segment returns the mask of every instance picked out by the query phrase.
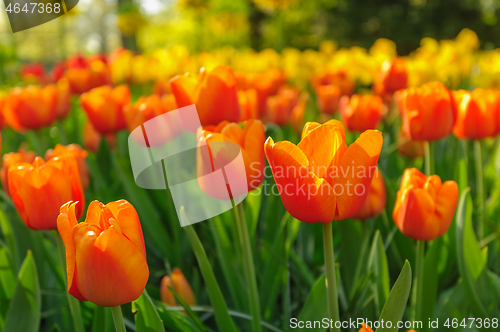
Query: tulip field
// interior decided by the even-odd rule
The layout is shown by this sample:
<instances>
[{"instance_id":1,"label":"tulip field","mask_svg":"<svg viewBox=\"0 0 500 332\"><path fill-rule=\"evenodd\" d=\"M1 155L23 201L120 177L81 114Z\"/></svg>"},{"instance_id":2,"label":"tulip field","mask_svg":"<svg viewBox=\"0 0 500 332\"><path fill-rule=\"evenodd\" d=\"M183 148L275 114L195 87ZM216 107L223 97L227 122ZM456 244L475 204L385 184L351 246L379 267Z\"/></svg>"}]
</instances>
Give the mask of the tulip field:
<instances>
[{"instance_id":1,"label":"tulip field","mask_svg":"<svg viewBox=\"0 0 500 332\"><path fill-rule=\"evenodd\" d=\"M395 42L380 38L368 49L357 46L346 48L326 39L317 49L241 50L226 47L193 53L181 45L140 54L120 47L105 54L74 54L56 63L23 62L9 68L10 74L0 85L1 168L0 173L0 332L201 331L316 331L353 332L500 331L500 49L483 49L475 32L466 28L451 40L422 39L419 47L405 56L398 56ZM169 143L175 151L171 160L158 154ZM192 146L193 160L184 156L180 143ZM149 167L158 171L148 179L141 172Z\"/></svg>"}]
</instances>

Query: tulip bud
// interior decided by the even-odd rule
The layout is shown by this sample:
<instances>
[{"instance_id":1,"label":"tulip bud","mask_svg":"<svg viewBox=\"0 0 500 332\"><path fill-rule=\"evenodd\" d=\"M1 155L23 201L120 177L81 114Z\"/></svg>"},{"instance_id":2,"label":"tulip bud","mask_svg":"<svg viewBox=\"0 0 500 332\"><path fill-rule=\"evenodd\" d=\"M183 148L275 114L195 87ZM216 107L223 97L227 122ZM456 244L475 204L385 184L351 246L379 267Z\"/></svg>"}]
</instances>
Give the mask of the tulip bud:
<instances>
[{"instance_id":1,"label":"tulip bud","mask_svg":"<svg viewBox=\"0 0 500 332\"><path fill-rule=\"evenodd\" d=\"M458 186L456 182L452 181L446 181L442 183L440 177L436 175L427 177L415 168L405 170L397 197L393 212L393 218L397 226L403 234L416 240L432 240L444 234L448 229L452 221L458 201Z\"/></svg>"},{"instance_id":2,"label":"tulip bud","mask_svg":"<svg viewBox=\"0 0 500 332\"><path fill-rule=\"evenodd\" d=\"M169 287L172 287L174 290L181 298L187 304L191 306L196 304L196 300L192 290L183 273L179 268L175 268L170 276L167 275L163 277L160 288L161 300L164 303L170 306L175 306L177 301L174 296Z\"/></svg>"},{"instance_id":3,"label":"tulip bud","mask_svg":"<svg viewBox=\"0 0 500 332\"><path fill-rule=\"evenodd\" d=\"M381 118L384 105L382 99L378 96L367 95L362 96L355 94L352 97L344 96L340 99L339 106L342 120L350 131L356 131L360 132L371 129L376 129L378 126Z\"/></svg>"},{"instance_id":4,"label":"tulip bud","mask_svg":"<svg viewBox=\"0 0 500 332\"><path fill-rule=\"evenodd\" d=\"M78 202L69 202L62 206L57 221L57 228L62 238L66 251L66 262L69 294L82 301L90 301L98 306L107 307L118 306L136 300L142 293L149 277L149 271L146 259L146 253L141 225L136 211L130 203L124 200L119 200L105 205L97 201L91 202L88 208L86 220L78 224L75 212Z\"/></svg>"}]
</instances>

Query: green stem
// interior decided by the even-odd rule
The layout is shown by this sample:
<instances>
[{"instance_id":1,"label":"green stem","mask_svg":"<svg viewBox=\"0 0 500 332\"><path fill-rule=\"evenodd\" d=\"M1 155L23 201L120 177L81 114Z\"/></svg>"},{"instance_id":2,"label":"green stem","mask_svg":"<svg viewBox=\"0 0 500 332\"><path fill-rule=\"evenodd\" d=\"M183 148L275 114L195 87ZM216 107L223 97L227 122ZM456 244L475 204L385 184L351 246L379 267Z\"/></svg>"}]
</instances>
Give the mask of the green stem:
<instances>
[{"instance_id":1,"label":"green stem","mask_svg":"<svg viewBox=\"0 0 500 332\"><path fill-rule=\"evenodd\" d=\"M192 225L183 227L187 235L196 257L201 273L206 284L208 293L214 309L215 318L220 331L237 331L236 327L228 311L227 305L221 291L209 262L205 251ZM181 218L184 219L185 217L183 209L181 213Z\"/></svg>"},{"instance_id":2,"label":"green stem","mask_svg":"<svg viewBox=\"0 0 500 332\"><path fill-rule=\"evenodd\" d=\"M417 240L416 267L416 275L413 282L412 308L413 308L411 318L411 320L416 321L422 319L423 293L423 287L422 287L424 271L424 259L425 245L425 241Z\"/></svg>"},{"instance_id":3,"label":"green stem","mask_svg":"<svg viewBox=\"0 0 500 332\"><path fill-rule=\"evenodd\" d=\"M474 140L475 167L476 173L477 205L478 203L477 231L478 241L482 240L484 236L484 226L485 204L484 184L483 165L481 145L481 140Z\"/></svg>"},{"instance_id":4,"label":"green stem","mask_svg":"<svg viewBox=\"0 0 500 332\"><path fill-rule=\"evenodd\" d=\"M60 235L59 232L55 231L55 235L59 254L63 271L65 290L70 310L73 320L75 332L84 332L85 330L84 324L82 318L80 307L80 302L75 298L67 291L68 287L67 283L66 264L66 257L64 244Z\"/></svg>"},{"instance_id":5,"label":"green stem","mask_svg":"<svg viewBox=\"0 0 500 332\"><path fill-rule=\"evenodd\" d=\"M434 173L434 163L432 149L431 142L427 141L424 142L425 160L425 173L428 177L429 176Z\"/></svg>"},{"instance_id":6,"label":"green stem","mask_svg":"<svg viewBox=\"0 0 500 332\"><path fill-rule=\"evenodd\" d=\"M332 229L332 223L323 223L323 233L324 251L324 255L326 270L326 282L328 305L329 318L333 321L333 328L331 328L331 332L340 332L340 329L335 327L335 323L340 320L339 319L338 297L336 279L335 264L334 251Z\"/></svg>"},{"instance_id":7,"label":"green stem","mask_svg":"<svg viewBox=\"0 0 500 332\"><path fill-rule=\"evenodd\" d=\"M126 332L126 328L124 323L123 316L121 308L121 306L114 306L116 307L111 307L111 310L114 323L116 332Z\"/></svg>"},{"instance_id":8,"label":"green stem","mask_svg":"<svg viewBox=\"0 0 500 332\"><path fill-rule=\"evenodd\" d=\"M238 204L234 209L236 222L243 253L243 261L244 269L248 285L250 305L252 317L252 331L257 332L262 331L260 312L260 303L253 258L248 229L242 204Z\"/></svg>"}]
</instances>

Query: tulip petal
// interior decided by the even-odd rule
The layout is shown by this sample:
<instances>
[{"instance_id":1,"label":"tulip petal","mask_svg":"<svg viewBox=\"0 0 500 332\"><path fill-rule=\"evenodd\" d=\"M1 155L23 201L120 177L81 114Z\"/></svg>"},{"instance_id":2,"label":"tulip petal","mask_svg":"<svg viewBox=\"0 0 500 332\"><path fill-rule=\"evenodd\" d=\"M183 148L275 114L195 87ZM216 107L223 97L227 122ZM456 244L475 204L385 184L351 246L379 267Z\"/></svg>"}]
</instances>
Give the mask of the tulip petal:
<instances>
[{"instance_id":1,"label":"tulip petal","mask_svg":"<svg viewBox=\"0 0 500 332\"><path fill-rule=\"evenodd\" d=\"M355 142L349 146L343 155L340 165L338 168L335 181L334 191L337 196L337 205L335 213L335 220L342 220L354 216L362 207L365 201L370 188L372 179L375 169L382 147L383 142L382 133L376 130L368 130L361 134Z\"/></svg>"},{"instance_id":2,"label":"tulip petal","mask_svg":"<svg viewBox=\"0 0 500 332\"><path fill-rule=\"evenodd\" d=\"M420 240L431 240L438 236L440 226L438 221L434 214L436 207L434 202L429 194L424 190L419 188L417 189L407 191L403 198L399 215L397 219L399 223L397 224L402 233L412 238ZM407 210L412 212L408 214Z\"/></svg>"},{"instance_id":3,"label":"tulip petal","mask_svg":"<svg viewBox=\"0 0 500 332\"><path fill-rule=\"evenodd\" d=\"M109 307L121 305L137 299L143 291L149 276L149 270L144 255L129 239L115 231L112 227L98 234L99 229L94 225L83 223L75 228L74 232L78 285L83 296L98 306Z\"/></svg>"},{"instance_id":4,"label":"tulip petal","mask_svg":"<svg viewBox=\"0 0 500 332\"><path fill-rule=\"evenodd\" d=\"M181 76L177 76L173 78L169 81L172 92L175 97L178 108L180 108L191 105L195 103L195 91L199 80L191 76L183 75Z\"/></svg>"},{"instance_id":5,"label":"tulip petal","mask_svg":"<svg viewBox=\"0 0 500 332\"><path fill-rule=\"evenodd\" d=\"M302 150L292 143L287 141L281 141L273 145L270 137L265 146L266 155L271 166L276 183L282 200L285 207L292 216L304 222L314 223L315 222L332 222L333 220L336 199L332 192L332 187L325 179L321 179L307 169L308 163L307 157Z\"/></svg>"},{"instance_id":6,"label":"tulip petal","mask_svg":"<svg viewBox=\"0 0 500 332\"><path fill-rule=\"evenodd\" d=\"M61 212L57 219L57 228L65 246L66 256L66 265L68 280L68 292L80 301L87 301L80 292L78 288L78 284L76 280L76 263L75 256L76 258L75 246L73 236L73 229L78 223L75 216L75 207L79 202L69 202L61 207L60 212Z\"/></svg>"},{"instance_id":7,"label":"tulip petal","mask_svg":"<svg viewBox=\"0 0 500 332\"><path fill-rule=\"evenodd\" d=\"M437 236L443 235L448 229L453 219L458 201L459 194L458 190L458 186L456 182L452 181L445 181L437 194L435 215L439 221L439 231Z\"/></svg>"}]
</instances>

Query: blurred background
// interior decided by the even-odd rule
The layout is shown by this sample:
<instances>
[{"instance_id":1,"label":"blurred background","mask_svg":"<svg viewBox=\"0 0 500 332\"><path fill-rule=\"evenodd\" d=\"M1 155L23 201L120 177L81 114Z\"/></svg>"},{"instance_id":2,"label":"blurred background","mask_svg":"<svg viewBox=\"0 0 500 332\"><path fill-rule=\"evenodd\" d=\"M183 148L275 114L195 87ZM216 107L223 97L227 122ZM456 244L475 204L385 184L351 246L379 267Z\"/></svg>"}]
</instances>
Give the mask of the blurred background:
<instances>
[{"instance_id":1,"label":"blurred background","mask_svg":"<svg viewBox=\"0 0 500 332\"><path fill-rule=\"evenodd\" d=\"M421 38L430 37L438 40L454 38L465 27L477 32L483 50L496 48L500 34L498 19L500 0L374 0L370 1L352 0L96 0L80 0L77 7L59 19L19 33L12 34L3 3L0 15L0 61L3 72L14 61L28 62L39 61L47 65L73 54L106 53L122 46L134 51L149 54L160 48L168 48L182 44L190 54L217 49L228 46L238 49L252 48L256 50L270 48L280 51L289 46L301 50L310 48L317 49L323 40L333 40L341 47L359 46L368 48L379 38L386 38L396 42L398 55L407 55L419 47Z\"/></svg>"}]
</instances>

